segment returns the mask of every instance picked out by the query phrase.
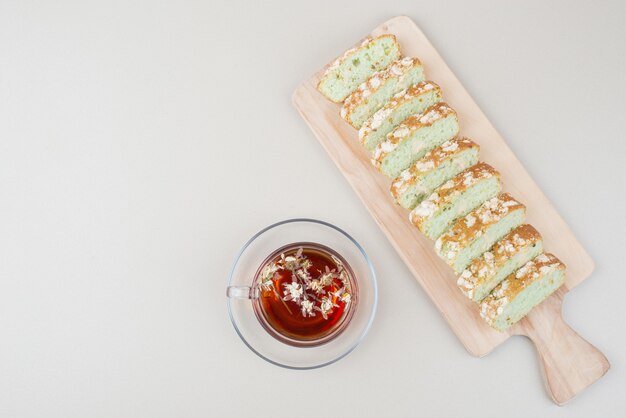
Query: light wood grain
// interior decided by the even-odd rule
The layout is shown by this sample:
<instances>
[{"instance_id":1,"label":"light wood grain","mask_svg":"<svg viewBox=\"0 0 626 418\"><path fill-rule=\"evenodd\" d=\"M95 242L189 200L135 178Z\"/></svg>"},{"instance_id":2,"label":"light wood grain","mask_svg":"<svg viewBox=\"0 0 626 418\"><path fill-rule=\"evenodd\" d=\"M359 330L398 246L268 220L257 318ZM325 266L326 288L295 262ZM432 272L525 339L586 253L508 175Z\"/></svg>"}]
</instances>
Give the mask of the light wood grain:
<instances>
[{"instance_id":1,"label":"light wood grain","mask_svg":"<svg viewBox=\"0 0 626 418\"><path fill-rule=\"evenodd\" d=\"M569 328L561 319L560 306L562 296L589 276L594 267L593 261L551 204L425 36L410 18L399 16L378 26L371 34L393 33L398 37L404 55L418 57L424 65L427 77L441 86L445 99L458 113L462 134L481 144L481 159L497 168L501 173L505 190L528 206L528 220L542 233L546 249L559 257L568 266L566 282L560 291L551 297L526 318L503 334L493 330L482 321L476 305L463 296L456 286L456 278L451 269L435 254L432 242L423 236L408 222L408 212L393 203L389 190L390 180L376 171L369 161L370 156L359 143L357 132L339 117L340 106L325 99L316 89L322 70L298 87L293 96L294 104L321 144L346 178L405 263L445 318L466 349L475 356L483 356L514 334L526 335L535 343L544 366L547 386L553 399L560 404L566 401L604 374L609 366L603 355Z\"/></svg>"},{"instance_id":2,"label":"light wood grain","mask_svg":"<svg viewBox=\"0 0 626 418\"><path fill-rule=\"evenodd\" d=\"M567 290L559 289L556 293L534 309L515 329L516 334L528 336L533 342L537 350L541 362L544 379L548 393L557 404L562 405L571 399L606 373L610 366L607 359L598 349L578 335L571 327L564 322L561 312L563 298Z\"/></svg>"}]
</instances>

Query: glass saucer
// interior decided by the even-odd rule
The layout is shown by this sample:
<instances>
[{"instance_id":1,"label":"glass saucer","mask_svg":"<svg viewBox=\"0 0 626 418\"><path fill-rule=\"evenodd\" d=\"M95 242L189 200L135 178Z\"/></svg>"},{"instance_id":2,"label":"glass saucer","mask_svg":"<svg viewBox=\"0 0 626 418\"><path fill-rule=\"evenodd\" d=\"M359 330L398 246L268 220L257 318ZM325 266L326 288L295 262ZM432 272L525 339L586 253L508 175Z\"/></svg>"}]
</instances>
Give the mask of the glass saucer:
<instances>
[{"instance_id":1,"label":"glass saucer","mask_svg":"<svg viewBox=\"0 0 626 418\"><path fill-rule=\"evenodd\" d=\"M253 236L242 248L236 257L229 276L228 286L250 286L259 267L270 253L286 245L298 242L311 242L321 244L331 248L343 257L354 273L358 287L358 302L354 307L355 311L346 329L331 340L321 345L306 347L298 347L286 344L275 338L266 331L255 315L252 301L248 299L227 298L228 313L235 330L244 343L257 355L272 364L291 369L314 369L334 363L347 355L357 347L370 329L375 315L378 295L375 272L369 258L362 247L351 236L341 229L329 223L319 220L302 218L285 220L266 227Z\"/></svg>"}]
</instances>

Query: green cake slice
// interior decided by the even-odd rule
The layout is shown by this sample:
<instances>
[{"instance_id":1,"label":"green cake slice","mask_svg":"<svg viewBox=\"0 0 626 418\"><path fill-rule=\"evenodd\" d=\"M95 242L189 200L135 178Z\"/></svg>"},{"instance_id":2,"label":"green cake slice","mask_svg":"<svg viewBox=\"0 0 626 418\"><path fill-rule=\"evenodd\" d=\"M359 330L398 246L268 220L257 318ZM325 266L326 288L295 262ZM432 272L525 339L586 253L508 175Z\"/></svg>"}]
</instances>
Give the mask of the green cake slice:
<instances>
[{"instance_id":1,"label":"green cake slice","mask_svg":"<svg viewBox=\"0 0 626 418\"><path fill-rule=\"evenodd\" d=\"M543 253L527 263L514 273L510 275L495 288L480 304L480 314L490 326L500 331L504 331L528 314L530 310L548 297L564 283L565 277L565 265L553 255L548 253Z\"/></svg>"},{"instance_id":2,"label":"green cake slice","mask_svg":"<svg viewBox=\"0 0 626 418\"><path fill-rule=\"evenodd\" d=\"M471 166L475 165L478 161L479 145L466 138L456 138L445 142L428 153L421 159L417 161L410 167L402 172L392 183L390 191L397 203L405 209L412 209L426 198L431 195L434 190L450 179Z\"/></svg>"},{"instance_id":3,"label":"green cake slice","mask_svg":"<svg viewBox=\"0 0 626 418\"><path fill-rule=\"evenodd\" d=\"M330 64L321 78L317 87L320 92L330 100L337 103L341 102L361 84L369 78L372 74L385 68L391 63L400 58L400 48L395 36L390 34L386 34L373 38L368 38L359 46L350 49Z\"/></svg>"},{"instance_id":4,"label":"green cake slice","mask_svg":"<svg viewBox=\"0 0 626 418\"><path fill-rule=\"evenodd\" d=\"M403 121L408 117L414 114L419 114L436 103L442 101L442 96L440 87L431 81L423 81L415 85L394 95L384 106L364 122L359 131L359 138L361 142L369 151L373 151L379 143L386 139L386 135L399 125Z\"/></svg>"},{"instance_id":5,"label":"green cake slice","mask_svg":"<svg viewBox=\"0 0 626 418\"><path fill-rule=\"evenodd\" d=\"M542 239L540 234L532 225L524 224L515 229L495 244L492 248L473 260L470 264L462 273L458 279L457 284L463 293L469 298L476 302L482 301L502 280L526 263L540 254L543 250Z\"/></svg>"},{"instance_id":6,"label":"green cake slice","mask_svg":"<svg viewBox=\"0 0 626 418\"><path fill-rule=\"evenodd\" d=\"M494 168L485 163L479 163L463 171L439 187L425 200L416 206L409 216L410 221L426 236L434 240L447 230L457 218L464 216L487 200L497 195L501 191L500 175Z\"/></svg>"},{"instance_id":7,"label":"green cake slice","mask_svg":"<svg viewBox=\"0 0 626 418\"><path fill-rule=\"evenodd\" d=\"M394 178L415 161L421 158L428 152L442 143L455 137L459 131L459 125L456 112L445 103L441 102L430 107L420 114L409 117L391 132L387 135L386 140L376 146L372 160L372 164L385 175Z\"/></svg>"},{"instance_id":8,"label":"green cake slice","mask_svg":"<svg viewBox=\"0 0 626 418\"><path fill-rule=\"evenodd\" d=\"M403 90L424 80L424 73L422 64L417 58L405 57L393 63L385 69L375 73L366 81L358 86L356 90L349 95L345 100L340 114L347 122L355 128L359 129L367 119L389 101L394 95Z\"/></svg>"},{"instance_id":9,"label":"green cake slice","mask_svg":"<svg viewBox=\"0 0 626 418\"><path fill-rule=\"evenodd\" d=\"M524 222L526 213L525 206L506 193L504 193L487 201L482 205L454 223L450 229L438 238L435 244L436 251L453 269L457 274L461 273L474 259L492 247L495 243Z\"/></svg>"}]
</instances>

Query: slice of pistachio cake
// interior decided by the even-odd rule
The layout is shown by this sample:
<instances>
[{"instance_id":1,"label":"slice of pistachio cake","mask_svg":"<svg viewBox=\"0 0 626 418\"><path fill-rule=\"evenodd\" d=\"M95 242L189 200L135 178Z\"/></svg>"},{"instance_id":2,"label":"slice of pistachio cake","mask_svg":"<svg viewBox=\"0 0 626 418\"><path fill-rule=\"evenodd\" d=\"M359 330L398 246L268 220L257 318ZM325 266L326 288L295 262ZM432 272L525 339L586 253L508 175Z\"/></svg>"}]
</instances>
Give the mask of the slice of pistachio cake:
<instances>
[{"instance_id":1,"label":"slice of pistachio cake","mask_svg":"<svg viewBox=\"0 0 626 418\"><path fill-rule=\"evenodd\" d=\"M501 281L532 259L539 255L543 250L542 238L540 234L532 225L525 224L518 227L496 243L493 247L471 262L469 266L464 270L456 282L464 295L476 302L482 301Z\"/></svg>"},{"instance_id":2,"label":"slice of pistachio cake","mask_svg":"<svg viewBox=\"0 0 626 418\"><path fill-rule=\"evenodd\" d=\"M385 34L374 38L367 38L358 46L350 49L328 66L321 78L317 87L320 92L330 100L337 103L341 102L374 73L383 69L400 58L400 48L395 36L390 34Z\"/></svg>"},{"instance_id":3,"label":"slice of pistachio cake","mask_svg":"<svg viewBox=\"0 0 626 418\"><path fill-rule=\"evenodd\" d=\"M378 144L386 139L386 135L390 132L409 116L415 114L419 114L436 103L442 101L442 95L440 87L431 81L423 81L419 83L395 94L383 107L366 120L359 130L359 138L361 142L369 151L373 151Z\"/></svg>"},{"instance_id":4,"label":"slice of pistachio cake","mask_svg":"<svg viewBox=\"0 0 626 418\"><path fill-rule=\"evenodd\" d=\"M378 110L396 94L401 91L424 80L424 73L422 64L417 58L405 57L396 61L386 68L373 74L370 78L358 86L356 90L349 95L345 100L340 114L347 122L358 130L368 118Z\"/></svg>"},{"instance_id":5,"label":"slice of pistachio cake","mask_svg":"<svg viewBox=\"0 0 626 418\"><path fill-rule=\"evenodd\" d=\"M437 239L435 246L436 251L453 269L457 274L461 273L473 260L486 251L511 231L521 225L525 221L526 207L505 192L487 201L464 217L457 220L451 228Z\"/></svg>"},{"instance_id":6,"label":"slice of pistachio cake","mask_svg":"<svg viewBox=\"0 0 626 418\"><path fill-rule=\"evenodd\" d=\"M478 163L479 145L466 138L456 138L445 142L428 153L421 159L415 162L412 166L405 170L392 182L390 190L392 195L398 204L407 209L412 209L430 195L438 187L462 171Z\"/></svg>"},{"instance_id":7,"label":"slice of pistachio cake","mask_svg":"<svg viewBox=\"0 0 626 418\"><path fill-rule=\"evenodd\" d=\"M501 190L500 175L494 168L485 163L479 163L463 171L439 187L426 199L416 206L409 216L410 221L425 235L431 239L435 240L451 226L455 220L465 215L486 201L499 194Z\"/></svg>"},{"instance_id":8,"label":"slice of pistachio cake","mask_svg":"<svg viewBox=\"0 0 626 418\"><path fill-rule=\"evenodd\" d=\"M480 304L480 314L490 326L500 331L504 331L525 316L530 310L548 297L564 283L565 277L565 265L553 255L548 253L542 253L534 259L528 262L515 272L510 275L495 288Z\"/></svg>"},{"instance_id":9,"label":"slice of pistachio cake","mask_svg":"<svg viewBox=\"0 0 626 418\"><path fill-rule=\"evenodd\" d=\"M421 158L428 152L442 143L455 137L459 131L458 119L455 111L445 103L441 102L430 107L420 114L409 117L391 132L387 135L386 140L377 145L373 155L372 164L385 175L394 178L415 161Z\"/></svg>"}]
</instances>

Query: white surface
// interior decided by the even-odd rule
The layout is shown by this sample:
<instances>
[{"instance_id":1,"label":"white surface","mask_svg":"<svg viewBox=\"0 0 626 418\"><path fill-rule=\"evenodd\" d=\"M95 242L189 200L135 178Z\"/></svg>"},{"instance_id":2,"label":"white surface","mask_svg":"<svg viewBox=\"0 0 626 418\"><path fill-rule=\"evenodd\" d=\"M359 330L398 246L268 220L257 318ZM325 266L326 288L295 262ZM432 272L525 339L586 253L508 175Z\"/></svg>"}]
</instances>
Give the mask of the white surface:
<instances>
[{"instance_id":1,"label":"white surface","mask_svg":"<svg viewBox=\"0 0 626 418\"><path fill-rule=\"evenodd\" d=\"M626 98L625 3L618 1L501 2L333 1L332 16L320 2L248 3L118 1L96 2L0 2L0 417L33 417L412 416L623 416L626 406L623 355L626 281L623 274L626 164L623 129ZM565 298L565 320L606 354L613 366L607 375L564 409L553 405L544 391L534 349L526 339L513 338L484 359L469 357L289 103L295 86L378 23L399 13L414 17L597 261L596 274ZM355 352L337 364L314 372L293 372L270 366L252 354L239 340L227 319L224 286L232 257L249 236L268 223L300 215L331 221L355 235L372 257L380 277L380 312L369 336ZM281 191L296 192L297 199L281 200Z\"/></svg>"}]
</instances>

